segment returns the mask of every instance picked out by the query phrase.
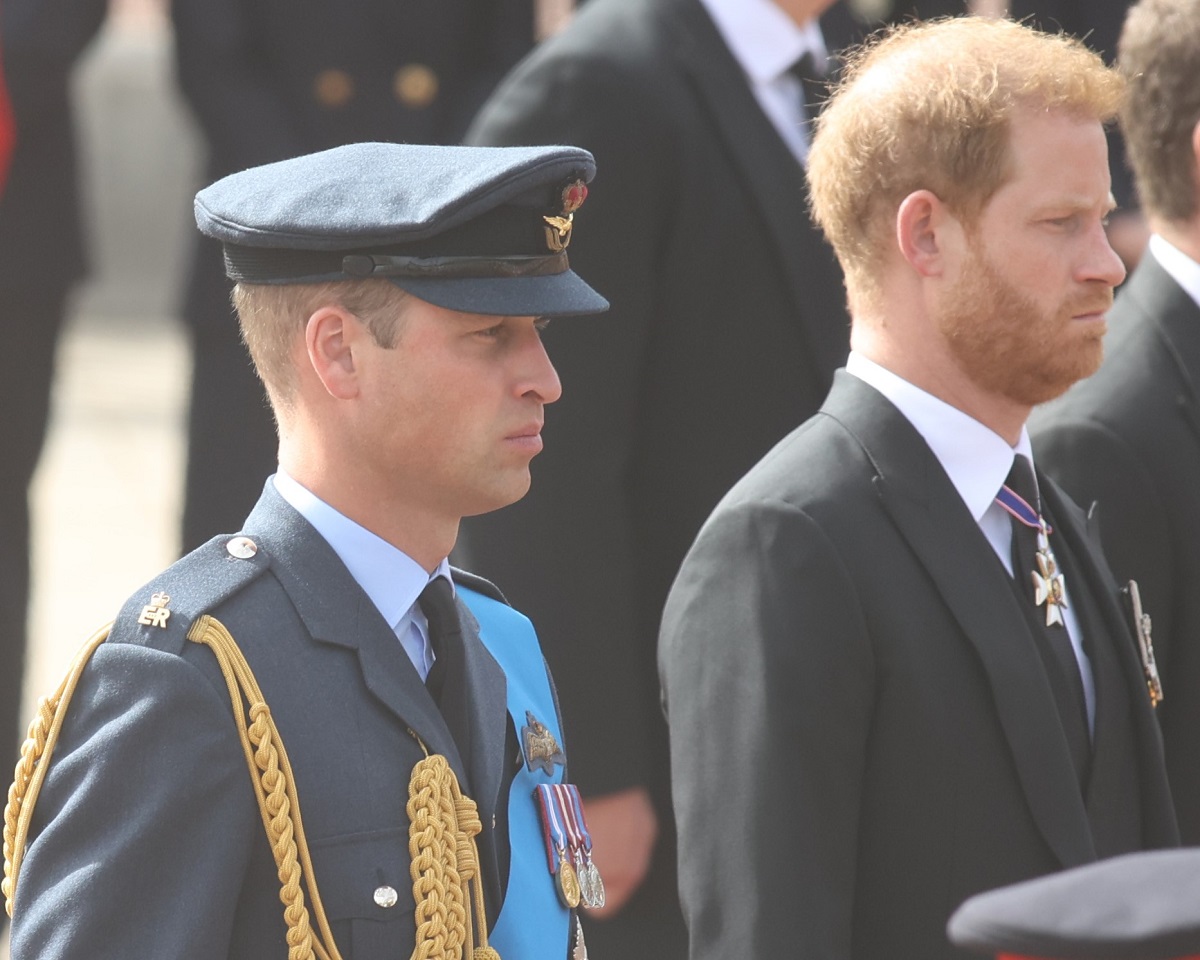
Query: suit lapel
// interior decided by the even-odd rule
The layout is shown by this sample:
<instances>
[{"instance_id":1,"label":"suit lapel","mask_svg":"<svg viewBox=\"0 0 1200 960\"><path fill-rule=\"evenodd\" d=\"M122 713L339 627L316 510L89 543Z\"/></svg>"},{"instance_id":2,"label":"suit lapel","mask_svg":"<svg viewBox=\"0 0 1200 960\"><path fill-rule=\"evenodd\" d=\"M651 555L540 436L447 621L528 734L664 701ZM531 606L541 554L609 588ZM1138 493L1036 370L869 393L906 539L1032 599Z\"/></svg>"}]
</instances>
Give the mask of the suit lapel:
<instances>
[{"instance_id":1,"label":"suit lapel","mask_svg":"<svg viewBox=\"0 0 1200 960\"><path fill-rule=\"evenodd\" d=\"M464 640L464 695L470 704L470 768L463 760L440 711L388 625L325 540L275 490L271 482L246 524L246 532L263 543L272 557L272 572L287 592L313 640L356 650L364 683L373 696L421 740L430 753L446 756L464 791L476 802L482 824L490 825L497 809L503 777L505 737L508 730L505 676L480 639L478 624L460 599L457 604ZM486 828L480 839L485 884L490 902L498 902L501 888L494 831ZM312 583L323 584L319 592L310 588Z\"/></svg>"},{"instance_id":2,"label":"suit lapel","mask_svg":"<svg viewBox=\"0 0 1200 960\"><path fill-rule=\"evenodd\" d=\"M479 807L481 819L489 821L496 810L503 778L505 758L505 741L508 728L507 689L505 675L480 638L478 623L460 598L457 604L463 634L465 651L465 694L470 704L470 773L471 795Z\"/></svg>"},{"instance_id":3,"label":"suit lapel","mask_svg":"<svg viewBox=\"0 0 1200 960\"><path fill-rule=\"evenodd\" d=\"M675 53L746 187L779 256L779 264L794 300L796 315L804 327L806 339L814 353L814 369L827 372L843 365L848 349L847 328L829 321L829 312L838 311L842 294L839 270L831 251L809 221L804 170L759 106L741 68L698 0L674 0L668 17L678 37Z\"/></svg>"},{"instance_id":4,"label":"suit lapel","mask_svg":"<svg viewBox=\"0 0 1200 960\"><path fill-rule=\"evenodd\" d=\"M1150 703L1142 666L1128 619L1115 592L1115 580L1103 555L1095 509L1086 515L1053 481L1039 472L1039 489L1046 500L1073 557L1102 621L1093 640L1111 639L1110 657L1114 660L1130 704L1142 796L1143 839L1147 846L1164 846L1178 843L1168 785L1161 772L1164 768L1162 741L1154 711ZM1120 719L1104 715L1106 705L1101 697L1102 687L1097 681L1096 726L1096 754L1102 747L1101 739L1112 721Z\"/></svg>"},{"instance_id":5,"label":"suit lapel","mask_svg":"<svg viewBox=\"0 0 1200 960\"><path fill-rule=\"evenodd\" d=\"M894 523L932 579L939 594L977 654L987 676L1002 728L1009 742L1027 802L1047 844L1066 868L1096 858L1085 809L1054 700L1025 618L1004 578L1007 574L927 444L901 413L877 391L847 374L839 373L825 410L845 425L857 438L876 467L875 486Z\"/></svg>"},{"instance_id":6,"label":"suit lapel","mask_svg":"<svg viewBox=\"0 0 1200 960\"><path fill-rule=\"evenodd\" d=\"M403 652L392 630L325 540L276 491L269 481L262 497L246 522L245 532L266 546L272 558L271 570L287 593L313 639L356 651L365 687L433 752L446 756L459 778L466 784L464 764L442 717L415 668ZM319 592L309 585L320 583Z\"/></svg>"}]
</instances>

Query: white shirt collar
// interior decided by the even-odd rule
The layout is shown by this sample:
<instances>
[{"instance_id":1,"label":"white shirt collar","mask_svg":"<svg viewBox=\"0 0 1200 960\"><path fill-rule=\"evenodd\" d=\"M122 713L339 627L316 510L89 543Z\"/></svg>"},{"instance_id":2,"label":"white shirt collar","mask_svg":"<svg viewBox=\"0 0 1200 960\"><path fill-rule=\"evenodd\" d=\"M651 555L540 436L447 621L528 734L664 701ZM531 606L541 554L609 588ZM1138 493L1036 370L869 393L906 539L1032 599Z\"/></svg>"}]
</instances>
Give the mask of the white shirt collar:
<instances>
[{"instance_id":1,"label":"white shirt collar","mask_svg":"<svg viewBox=\"0 0 1200 960\"><path fill-rule=\"evenodd\" d=\"M444 576L453 584L447 559L443 559L432 575L408 555L327 504L280 468L273 478L276 489L282 497L302 515L330 545L393 630L398 630L401 623L409 614L425 586L434 576Z\"/></svg>"},{"instance_id":2,"label":"white shirt collar","mask_svg":"<svg viewBox=\"0 0 1200 960\"><path fill-rule=\"evenodd\" d=\"M1023 427L1015 448L992 430L963 412L900 377L858 353L850 352L845 369L876 389L898 408L924 438L978 524L991 504L1011 469L1015 454L1023 454L1033 463L1032 448L1027 430Z\"/></svg>"},{"instance_id":3,"label":"white shirt collar","mask_svg":"<svg viewBox=\"0 0 1200 960\"><path fill-rule=\"evenodd\" d=\"M701 0L735 58L754 84L767 83L786 73L805 52L811 51L819 66L825 64L828 54L818 21L815 17L801 28L771 0Z\"/></svg>"},{"instance_id":4,"label":"white shirt collar","mask_svg":"<svg viewBox=\"0 0 1200 960\"><path fill-rule=\"evenodd\" d=\"M1164 269L1200 307L1200 264L1158 234L1153 234L1149 241L1149 251Z\"/></svg>"}]
</instances>

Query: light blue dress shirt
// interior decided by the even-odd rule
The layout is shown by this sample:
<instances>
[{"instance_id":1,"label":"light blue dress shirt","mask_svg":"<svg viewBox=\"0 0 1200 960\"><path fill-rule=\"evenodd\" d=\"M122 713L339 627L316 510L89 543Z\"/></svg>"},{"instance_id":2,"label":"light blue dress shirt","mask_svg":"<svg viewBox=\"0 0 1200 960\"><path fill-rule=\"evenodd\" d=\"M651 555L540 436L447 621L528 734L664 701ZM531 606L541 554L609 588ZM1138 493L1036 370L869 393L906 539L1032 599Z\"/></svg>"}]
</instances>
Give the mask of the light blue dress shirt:
<instances>
[{"instance_id":1,"label":"light blue dress shirt","mask_svg":"<svg viewBox=\"0 0 1200 960\"><path fill-rule=\"evenodd\" d=\"M330 506L279 468L272 479L278 493L307 520L331 546L395 633L415 669L424 681L434 660L426 620L417 603L420 594L432 577L443 576L453 584L448 561L444 558L432 574L403 552Z\"/></svg>"}]
</instances>

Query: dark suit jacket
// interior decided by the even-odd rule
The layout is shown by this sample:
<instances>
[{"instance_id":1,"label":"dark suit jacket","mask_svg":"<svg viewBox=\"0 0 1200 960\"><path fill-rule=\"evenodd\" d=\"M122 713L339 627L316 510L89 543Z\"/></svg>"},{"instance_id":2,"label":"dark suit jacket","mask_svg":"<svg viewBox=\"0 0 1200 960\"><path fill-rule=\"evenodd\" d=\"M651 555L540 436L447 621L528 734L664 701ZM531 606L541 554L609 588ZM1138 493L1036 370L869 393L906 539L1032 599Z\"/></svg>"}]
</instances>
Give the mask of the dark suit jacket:
<instances>
[{"instance_id":1,"label":"dark suit jacket","mask_svg":"<svg viewBox=\"0 0 1200 960\"><path fill-rule=\"evenodd\" d=\"M1152 616L1154 642L1166 696L1159 710L1170 777L1185 843L1200 844L1200 592L1200 397L1200 308L1148 254L1119 294L1110 315L1105 360L1100 371L1033 415L1031 431L1039 463L1081 504L1098 500L1101 532L1106 553L1120 582L1137 579L1146 611Z\"/></svg>"},{"instance_id":2,"label":"dark suit jacket","mask_svg":"<svg viewBox=\"0 0 1200 960\"><path fill-rule=\"evenodd\" d=\"M269 486L244 528L260 549L251 560L234 560L220 537L190 555L134 596L118 618L112 637L96 651L77 691L39 804L15 904L13 960L81 957L235 958L254 960L287 955L278 882L233 719L227 688L211 650L185 640L187 629L201 613L210 612L229 628L251 665L288 750L320 891L340 950L347 959L407 957L415 937L406 808L411 767L424 756L410 729L434 752L448 757L466 791L477 801L483 829L479 842L491 922L501 904L498 863L505 840L502 784L515 756L505 758L507 715L504 674L480 641L473 618L460 603L467 655L467 694L473 707L471 767L465 769L439 711L384 620L326 542ZM168 629L137 626L138 612L159 589L171 596ZM395 888L400 898L391 909L374 903L373 892L383 884Z\"/></svg>"},{"instance_id":3,"label":"dark suit jacket","mask_svg":"<svg viewBox=\"0 0 1200 960\"><path fill-rule=\"evenodd\" d=\"M907 419L872 387L841 373L822 411L782 442L723 499L686 559L665 609L660 658L670 724L676 808L681 838L681 889L694 958L797 956L817 958L959 957L946 942L944 924L960 902L975 892L1121 851L1093 842L1097 776L1116 731L1133 734L1140 759L1136 769L1105 770L1107 781L1130 788L1128 808L1109 813L1129 831L1128 847L1172 845L1177 836L1162 763L1161 745L1133 644L1082 513L1047 481L1042 490L1115 638L1115 687L1098 692L1093 771L1085 807L1034 638L1004 569L935 457Z\"/></svg>"}]
</instances>

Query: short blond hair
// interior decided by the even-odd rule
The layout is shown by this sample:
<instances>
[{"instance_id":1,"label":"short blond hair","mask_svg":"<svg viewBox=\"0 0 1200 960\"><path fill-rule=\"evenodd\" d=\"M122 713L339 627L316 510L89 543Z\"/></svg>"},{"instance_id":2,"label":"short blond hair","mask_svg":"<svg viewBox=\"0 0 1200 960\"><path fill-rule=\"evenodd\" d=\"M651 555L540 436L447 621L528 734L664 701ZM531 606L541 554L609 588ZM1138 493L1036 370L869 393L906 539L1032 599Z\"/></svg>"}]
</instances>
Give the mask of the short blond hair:
<instances>
[{"instance_id":1,"label":"short blond hair","mask_svg":"<svg viewBox=\"0 0 1200 960\"><path fill-rule=\"evenodd\" d=\"M848 289L873 301L879 293L876 277L894 240L895 215L903 198L923 188L932 192L969 226L1012 173L1008 148L1011 117L1017 108L1058 109L1106 123L1115 117L1123 97L1123 80L1081 42L1065 35L1051 35L1008 20L967 16L901 25L879 35L851 54L842 78L817 124L808 165L811 213L833 246L846 275Z\"/></svg>"},{"instance_id":2,"label":"short blond hair","mask_svg":"<svg viewBox=\"0 0 1200 960\"><path fill-rule=\"evenodd\" d=\"M242 338L250 353L256 372L266 389L276 415L294 402L297 381L292 356L296 339L313 313L325 306L337 305L353 314L365 324L378 344L387 349L394 347L400 334L403 306L408 294L386 280L372 279L308 284L275 285L238 283L233 289L232 300L238 314Z\"/></svg>"}]
</instances>

